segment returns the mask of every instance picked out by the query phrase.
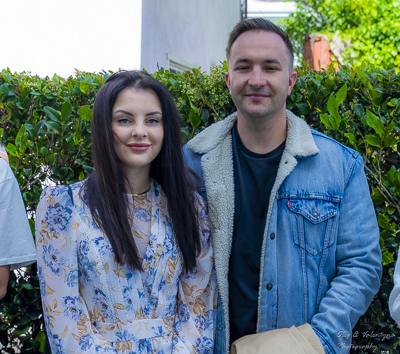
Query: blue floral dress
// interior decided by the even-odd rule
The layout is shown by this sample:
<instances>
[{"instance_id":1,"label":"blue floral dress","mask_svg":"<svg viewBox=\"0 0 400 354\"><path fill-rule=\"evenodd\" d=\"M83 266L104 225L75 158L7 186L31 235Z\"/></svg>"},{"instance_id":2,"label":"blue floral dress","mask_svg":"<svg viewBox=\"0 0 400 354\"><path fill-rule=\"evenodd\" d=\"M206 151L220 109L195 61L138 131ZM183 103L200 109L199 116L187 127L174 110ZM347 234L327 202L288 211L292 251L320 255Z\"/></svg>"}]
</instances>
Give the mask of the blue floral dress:
<instances>
[{"instance_id":1,"label":"blue floral dress","mask_svg":"<svg viewBox=\"0 0 400 354\"><path fill-rule=\"evenodd\" d=\"M36 214L36 241L38 256L38 268L45 323L53 353L212 353L214 344L214 333L213 320L216 303L216 281L213 264L213 250L204 205L199 201L201 225L202 251L198 259L198 266L194 272L187 274L182 272L182 258L177 246L166 209L167 201L158 183L153 180L151 189L146 195L135 197L127 195L132 221L132 230L142 264L142 271L134 270L115 262L111 246L105 235L95 224L89 209L79 193L83 182L72 185L73 202L65 185L48 188L43 192Z\"/></svg>"}]
</instances>

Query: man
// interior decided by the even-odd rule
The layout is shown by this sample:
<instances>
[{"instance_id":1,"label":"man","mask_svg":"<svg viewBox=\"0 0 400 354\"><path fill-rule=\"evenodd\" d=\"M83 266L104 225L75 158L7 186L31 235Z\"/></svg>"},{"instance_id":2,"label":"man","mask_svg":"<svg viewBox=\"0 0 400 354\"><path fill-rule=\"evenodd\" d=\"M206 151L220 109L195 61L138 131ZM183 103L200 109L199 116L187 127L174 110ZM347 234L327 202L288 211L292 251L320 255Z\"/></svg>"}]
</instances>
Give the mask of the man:
<instances>
[{"instance_id":1,"label":"man","mask_svg":"<svg viewBox=\"0 0 400 354\"><path fill-rule=\"evenodd\" d=\"M293 70L293 49L287 36L279 27L264 19L248 19L238 23L230 34L226 51L229 72L224 77L238 112L202 131L184 147L186 163L200 176L198 189L207 200L211 220L214 228L215 262L220 294L217 316L216 353L228 353L231 343L240 338L233 351L276 353L349 353L353 326L368 307L379 287L381 274L381 254L379 244L379 232L361 157L358 153L326 136L309 128L305 122L286 109L286 99L295 84L297 74ZM264 347L250 349L249 345L260 345ZM264 333L256 336L244 337L255 333Z\"/></svg>"},{"instance_id":2,"label":"man","mask_svg":"<svg viewBox=\"0 0 400 354\"><path fill-rule=\"evenodd\" d=\"M5 149L0 141L0 299L2 299L6 294L10 271L30 264L36 261L36 253L33 239L17 180L8 164L8 157Z\"/></svg>"}]
</instances>

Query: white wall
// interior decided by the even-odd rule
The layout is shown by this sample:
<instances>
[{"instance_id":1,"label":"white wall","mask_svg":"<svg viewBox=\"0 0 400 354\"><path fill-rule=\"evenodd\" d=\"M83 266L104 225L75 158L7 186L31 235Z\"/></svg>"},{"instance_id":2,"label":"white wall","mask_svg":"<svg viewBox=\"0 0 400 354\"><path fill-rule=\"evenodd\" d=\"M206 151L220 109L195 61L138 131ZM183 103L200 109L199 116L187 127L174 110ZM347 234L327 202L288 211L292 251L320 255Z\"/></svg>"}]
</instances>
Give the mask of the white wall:
<instances>
[{"instance_id":1,"label":"white wall","mask_svg":"<svg viewBox=\"0 0 400 354\"><path fill-rule=\"evenodd\" d=\"M0 0L1 25L2 31L0 51L0 70L10 67L13 72L29 71L33 74L41 76L51 76L55 73L64 78L74 74L76 68L82 71L98 72L102 70L135 69L140 69L141 23L141 10L142 0Z\"/></svg>"},{"instance_id":2,"label":"white wall","mask_svg":"<svg viewBox=\"0 0 400 354\"><path fill-rule=\"evenodd\" d=\"M168 69L168 58L176 59L190 67L201 67L203 71L208 71L211 65L216 64L225 59L225 48L229 32L240 19L240 0L143 0L142 9L143 13L142 24L142 45L141 66L151 73L157 70L157 64L161 67Z\"/></svg>"}]
</instances>

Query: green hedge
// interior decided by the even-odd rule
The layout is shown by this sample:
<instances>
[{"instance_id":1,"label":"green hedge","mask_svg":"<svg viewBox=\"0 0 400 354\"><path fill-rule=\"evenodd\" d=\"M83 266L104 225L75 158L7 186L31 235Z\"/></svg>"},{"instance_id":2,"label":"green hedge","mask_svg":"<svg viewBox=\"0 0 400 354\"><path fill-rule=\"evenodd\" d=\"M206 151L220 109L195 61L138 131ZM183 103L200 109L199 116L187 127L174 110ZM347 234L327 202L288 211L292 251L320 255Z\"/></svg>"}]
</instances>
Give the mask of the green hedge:
<instances>
[{"instance_id":1,"label":"green hedge","mask_svg":"<svg viewBox=\"0 0 400 354\"><path fill-rule=\"evenodd\" d=\"M400 103L400 76L393 71L384 71L371 67L352 69L343 66L338 74L332 71L315 72L298 68L298 81L288 102L288 108L305 119L310 125L358 151L363 157L381 232L384 272L381 289L367 312L360 320L355 329L358 335L353 337L353 353L363 353L384 350L396 353L400 331L388 314L388 299L392 286L392 274L400 239L398 226L400 215L400 188L398 142ZM50 182L68 184L81 180L91 172L90 129L91 109L95 95L110 73L80 73L75 77L64 79L57 76L43 79L25 74L12 73L3 69L0 80L0 138L10 155L10 163L19 182L33 231L34 227L34 214L42 188ZM208 75L196 68L182 74L161 70L155 73L155 77L166 85L174 97L182 117L182 133L185 142L206 126L227 116L235 110L225 85L223 66L214 66ZM20 350L25 353L43 351L44 330L41 312L40 295L35 264L24 273L12 274L7 295L0 305L0 350L11 353Z\"/></svg>"}]
</instances>

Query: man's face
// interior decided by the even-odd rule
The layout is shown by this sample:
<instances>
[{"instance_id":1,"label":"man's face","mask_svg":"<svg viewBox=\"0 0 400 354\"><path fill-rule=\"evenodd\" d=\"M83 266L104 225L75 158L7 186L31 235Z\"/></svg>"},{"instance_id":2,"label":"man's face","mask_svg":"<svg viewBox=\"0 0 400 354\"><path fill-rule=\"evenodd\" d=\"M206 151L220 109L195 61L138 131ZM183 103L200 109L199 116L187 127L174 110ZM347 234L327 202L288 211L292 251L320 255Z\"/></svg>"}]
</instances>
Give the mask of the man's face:
<instances>
[{"instance_id":1,"label":"man's face","mask_svg":"<svg viewBox=\"0 0 400 354\"><path fill-rule=\"evenodd\" d=\"M284 42L280 36L274 32L260 31L248 31L241 34L232 45L230 56L228 63L229 72L225 74L225 79L232 98L238 110L238 118L242 117L253 120L264 119L269 119L279 117L285 117L286 99L291 92L296 80L297 74L291 70L290 54Z\"/></svg>"}]
</instances>

